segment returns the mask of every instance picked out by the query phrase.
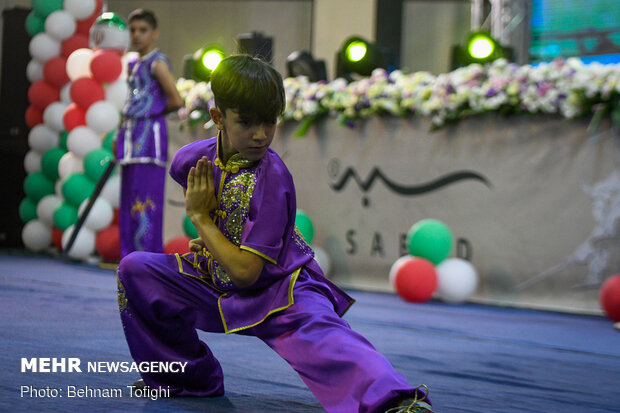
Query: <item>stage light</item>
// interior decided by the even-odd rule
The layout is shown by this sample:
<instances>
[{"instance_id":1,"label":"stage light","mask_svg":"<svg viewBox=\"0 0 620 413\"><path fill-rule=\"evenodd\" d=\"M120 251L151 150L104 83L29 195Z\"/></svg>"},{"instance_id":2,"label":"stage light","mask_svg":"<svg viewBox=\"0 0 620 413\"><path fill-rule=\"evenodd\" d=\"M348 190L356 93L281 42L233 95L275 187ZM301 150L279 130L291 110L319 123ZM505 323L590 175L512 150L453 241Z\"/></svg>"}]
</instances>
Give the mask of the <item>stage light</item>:
<instances>
[{"instance_id":1,"label":"stage light","mask_svg":"<svg viewBox=\"0 0 620 413\"><path fill-rule=\"evenodd\" d=\"M346 49L346 55L349 60L353 62L357 62L363 59L367 52L368 48L365 42L359 41L354 41L349 44Z\"/></svg>"},{"instance_id":2,"label":"stage light","mask_svg":"<svg viewBox=\"0 0 620 413\"><path fill-rule=\"evenodd\" d=\"M353 80L354 75L365 76L370 76L373 70L379 68L383 68L389 71L396 69L395 64L395 56L386 49L357 36L354 36L347 39L343 44L336 57L337 73L337 77L342 77L350 81Z\"/></svg>"},{"instance_id":3,"label":"stage light","mask_svg":"<svg viewBox=\"0 0 620 413\"><path fill-rule=\"evenodd\" d=\"M312 82L316 82L322 80L327 80L325 60L316 60L308 51L296 51L287 56L287 69L289 77L305 76Z\"/></svg>"},{"instance_id":4,"label":"stage light","mask_svg":"<svg viewBox=\"0 0 620 413\"><path fill-rule=\"evenodd\" d=\"M212 72L217 66L221 60L225 57L225 53L223 49L215 45L209 45L197 50L193 55L191 59L191 77L195 80L208 82Z\"/></svg>"},{"instance_id":5,"label":"stage light","mask_svg":"<svg viewBox=\"0 0 620 413\"><path fill-rule=\"evenodd\" d=\"M496 48L496 44L494 40L489 36L483 33L477 33L470 37L468 44L468 53L472 58L481 60L489 58L494 52Z\"/></svg>"},{"instance_id":6,"label":"stage light","mask_svg":"<svg viewBox=\"0 0 620 413\"><path fill-rule=\"evenodd\" d=\"M212 71L217 67L220 62L224 58L223 53L217 50L208 50L203 54L202 59L202 64L208 69Z\"/></svg>"},{"instance_id":7,"label":"stage light","mask_svg":"<svg viewBox=\"0 0 620 413\"><path fill-rule=\"evenodd\" d=\"M265 36L259 32L252 32L250 33L245 33L237 35L236 42L237 40L237 52L241 54L247 54L251 56L256 57L268 63L272 63L273 43L273 37Z\"/></svg>"},{"instance_id":8,"label":"stage light","mask_svg":"<svg viewBox=\"0 0 620 413\"><path fill-rule=\"evenodd\" d=\"M466 66L473 63L483 64L491 62L500 58L505 58L509 60L512 58L512 48L501 46L488 32L482 31L476 31L469 34L464 44L452 46L451 69L453 70L459 67Z\"/></svg>"}]
</instances>

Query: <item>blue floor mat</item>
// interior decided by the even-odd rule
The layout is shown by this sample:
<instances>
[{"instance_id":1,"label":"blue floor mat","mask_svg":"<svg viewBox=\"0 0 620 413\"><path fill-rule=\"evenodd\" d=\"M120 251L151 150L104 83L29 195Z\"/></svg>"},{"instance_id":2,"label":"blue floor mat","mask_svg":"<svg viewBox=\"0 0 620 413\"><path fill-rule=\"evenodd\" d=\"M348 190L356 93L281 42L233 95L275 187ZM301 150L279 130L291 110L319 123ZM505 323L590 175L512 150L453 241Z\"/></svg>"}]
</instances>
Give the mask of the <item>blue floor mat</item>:
<instances>
[{"instance_id":1,"label":"blue floor mat","mask_svg":"<svg viewBox=\"0 0 620 413\"><path fill-rule=\"evenodd\" d=\"M411 304L400 300L396 295L350 291L357 301L345 316L352 327L367 337L413 385L424 383L430 387L434 408L439 412L620 412L620 334L606 318L474 305L449 305L438 302ZM21 358L44 357L76 357L82 359L82 367L89 361L131 361L118 314L115 277L113 271L48 257L0 253L0 411L20 412L59 411L119 412L322 412L322 408L293 370L258 339L242 336L199 333L220 361L225 375L226 396L215 398L130 398L127 386L138 378L134 373L75 373L21 373ZM124 397L67 397L67 387L121 389ZM61 389L63 397L33 397L35 389L42 393L47 389Z\"/></svg>"}]
</instances>

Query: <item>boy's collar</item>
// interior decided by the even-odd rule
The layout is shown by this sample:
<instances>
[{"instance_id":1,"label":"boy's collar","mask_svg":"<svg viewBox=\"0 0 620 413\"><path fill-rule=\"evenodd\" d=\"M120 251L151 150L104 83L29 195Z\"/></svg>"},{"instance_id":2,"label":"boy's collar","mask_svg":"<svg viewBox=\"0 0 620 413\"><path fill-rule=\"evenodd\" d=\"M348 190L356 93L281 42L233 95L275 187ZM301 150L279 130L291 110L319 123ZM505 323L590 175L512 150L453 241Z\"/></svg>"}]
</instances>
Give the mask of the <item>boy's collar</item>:
<instances>
[{"instance_id":1,"label":"boy's collar","mask_svg":"<svg viewBox=\"0 0 620 413\"><path fill-rule=\"evenodd\" d=\"M216 150L217 155L214 164L218 167L223 171L230 173L238 173L241 168L248 168L254 165L256 161L252 161L244 158L240 153L236 153L231 156L225 164L221 161L221 154L222 146L221 148L222 131L220 130L217 137Z\"/></svg>"},{"instance_id":2,"label":"boy's collar","mask_svg":"<svg viewBox=\"0 0 620 413\"><path fill-rule=\"evenodd\" d=\"M153 55L159 51L159 50L157 47L155 48L146 54L142 56L138 56L138 60L145 60L149 58Z\"/></svg>"}]
</instances>

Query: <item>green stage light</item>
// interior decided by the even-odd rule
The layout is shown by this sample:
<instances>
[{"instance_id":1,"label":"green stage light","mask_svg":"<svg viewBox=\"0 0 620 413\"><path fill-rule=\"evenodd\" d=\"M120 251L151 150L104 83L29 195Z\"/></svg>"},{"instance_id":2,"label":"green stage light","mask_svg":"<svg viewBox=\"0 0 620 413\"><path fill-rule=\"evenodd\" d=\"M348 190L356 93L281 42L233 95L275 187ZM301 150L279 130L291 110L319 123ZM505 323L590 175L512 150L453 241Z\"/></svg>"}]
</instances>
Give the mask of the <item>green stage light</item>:
<instances>
[{"instance_id":1,"label":"green stage light","mask_svg":"<svg viewBox=\"0 0 620 413\"><path fill-rule=\"evenodd\" d=\"M483 34L478 34L473 36L470 40L468 44L468 53L472 58L481 60L486 59L494 53L495 49L495 41L487 35Z\"/></svg>"},{"instance_id":2,"label":"green stage light","mask_svg":"<svg viewBox=\"0 0 620 413\"><path fill-rule=\"evenodd\" d=\"M211 73L225 56L223 49L218 46L210 45L211 46L206 46L196 51L193 55L191 61L191 77L196 80L208 82L210 79Z\"/></svg>"},{"instance_id":3,"label":"green stage light","mask_svg":"<svg viewBox=\"0 0 620 413\"><path fill-rule=\"evenodd\" d=\"M370 76L373 70L379 68L383 68L389 71L396 68L395 57L393 53L386 48L357 36L347 38L338 51L336 57L336 76L344 78L349 81L353 80L354 76Z\"/></svg>"},{"instance_id":4,"label":"green stage light","mask_svg":"<svg viewBox=\"0 0 620 413\"><path fill-rule=\"evenodd\" d=\"M223 53L218 50L208 50L203 54L202 58L202 62L205 67L213 72L218 65L224 57Z\"/></svg>"},{"instance_id":5,"label":"green stage light","mask_svg":"<svg viewBox=\"0 0 620 413\"><path fill-rule=\"evenodd\" d=\"M352 41L346 48L345 54L346 52L347 59L353 62L358 62L364 58L367 52L368 48L367 44L362 41Z\"/></svg>"},{"instance_id":6,"label":"green stage light","mask_svg":"<svg viewBox=\"0 0 620 413\"><path fill-rule=\"evenodd\" d=\"M461 44L454 45L452 49L451 66L452 70L475 63L480 64L485 64L501 58L511 60L513 53L510 47L503 46L496 41L487 31L479 30L469 34L465 41Z\"/></svg>"}]
</instances>

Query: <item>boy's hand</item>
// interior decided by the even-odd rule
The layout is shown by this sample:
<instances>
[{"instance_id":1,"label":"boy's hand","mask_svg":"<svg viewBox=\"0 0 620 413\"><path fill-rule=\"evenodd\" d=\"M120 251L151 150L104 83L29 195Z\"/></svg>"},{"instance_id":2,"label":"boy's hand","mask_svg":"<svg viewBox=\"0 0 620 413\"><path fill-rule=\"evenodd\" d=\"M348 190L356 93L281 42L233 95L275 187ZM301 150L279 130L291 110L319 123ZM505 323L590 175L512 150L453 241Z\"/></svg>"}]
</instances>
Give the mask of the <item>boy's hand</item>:
<instances>
[{"instance_id":1,"label":"boy's hand","mask_svg":"<svg viewBox=\"0 0 620 413\"><path fill-rule=\"evenodd\" d=\"M196 166L191 168L187 180L187 188L185 196L186 213L193 223L210 218L209 214L218 207L215 194L213 168L212 163L204 157L197 162Z\"/></svg>"},{"instance_id":2,"label":"boy's hand","mask_svg":"<svg viewBox=\"0 0 620 413\"><path fill-rule=\"evenodd\" d=\"M195 253L200 253L206 246L204 242L201 238L196 238L189 241L189 250Z\"/></svg>"}]
</instances>

